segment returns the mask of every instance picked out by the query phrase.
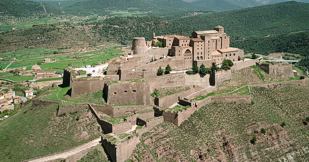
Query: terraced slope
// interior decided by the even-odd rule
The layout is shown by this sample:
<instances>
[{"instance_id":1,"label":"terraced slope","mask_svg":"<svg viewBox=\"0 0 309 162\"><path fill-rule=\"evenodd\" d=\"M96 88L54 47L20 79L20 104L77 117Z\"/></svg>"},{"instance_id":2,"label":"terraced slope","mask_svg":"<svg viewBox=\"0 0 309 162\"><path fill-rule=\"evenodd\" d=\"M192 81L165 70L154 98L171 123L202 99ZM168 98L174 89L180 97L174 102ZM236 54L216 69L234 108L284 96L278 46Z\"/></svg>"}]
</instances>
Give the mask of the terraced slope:
<instances>
[{"instance_id":1,"label":"terraced slope","mask_svg":"<svg viewBox=\"0 0 309 162\"><path fill-rule=\"evenodd\" d=\"M273 161L291 158L296 161L308 161L309 153L309 142L308 122L309 120L309 103L307 99L309 96L309 87L288 87L270 90L262 88L252 88L253 104L249 105L223 104L213 104L205 107L198 111L187 121L177 128L176 127L166 123L156 128L159 133L155 130L151 133L144 136L143 142L132 157L135 161L139 159L143 161L150 158L164 161L167 159L193 161L233 161Z\"/></svg>"}]
</instances>

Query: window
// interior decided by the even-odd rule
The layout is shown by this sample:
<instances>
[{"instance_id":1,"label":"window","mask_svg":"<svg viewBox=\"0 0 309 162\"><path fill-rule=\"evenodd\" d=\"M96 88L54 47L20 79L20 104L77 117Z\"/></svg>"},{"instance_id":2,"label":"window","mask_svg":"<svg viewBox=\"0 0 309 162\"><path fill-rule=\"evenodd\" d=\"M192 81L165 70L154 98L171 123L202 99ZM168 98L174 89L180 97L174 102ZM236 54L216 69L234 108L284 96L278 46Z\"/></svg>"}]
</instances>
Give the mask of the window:
<instances>
[{"instance_id":1,"label":"window","mask_svg":"<svg viewBox=\"0 0 309 162\"><path fill-rule=\"evenodd\" d=\"M138 92L136 90L132 90L133 94L134 93Z\"/></svg>"},{"instance_id":2,"label":"window","mask_svg":"<svg viewBox=\"0 0 309 162\"><path fill-rule=\"evenodd\" d=\"M126 90L123 92L127 93L129 91Z\"/></svg>"},{"instance_id":3,"label":"window","mask_svg":"<svg viewBox=\"0 0 309 162\"><path fill-rule=\"evenodd\" d=\"M235 52L233 55L236 56Z\"/></svg>"},{"instance_id":4,"label":"window","mask_svg":"<svg viewBox=\"0 0 309 162\"><path fill-rule=\"evenodd\" d=\"M116 92L112 93L115 95L118 93Z\"/></svg>"}]
</instances>

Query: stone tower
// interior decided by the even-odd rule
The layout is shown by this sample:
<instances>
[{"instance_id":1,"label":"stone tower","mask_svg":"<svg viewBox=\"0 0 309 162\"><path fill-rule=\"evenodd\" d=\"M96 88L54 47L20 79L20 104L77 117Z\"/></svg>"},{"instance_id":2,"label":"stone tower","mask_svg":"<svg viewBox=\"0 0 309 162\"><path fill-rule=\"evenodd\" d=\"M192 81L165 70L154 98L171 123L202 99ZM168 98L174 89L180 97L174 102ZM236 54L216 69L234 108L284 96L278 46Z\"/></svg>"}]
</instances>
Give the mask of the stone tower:
<instances>
[{"instance_id":1,"label":"stone tower","mask_svg":"<svg viewBox=\"0 0 309 162\"><path fill-rule=\"evenodd\" d=\"M134 55L144 54L147 50L147 46L146 41L144 37L136 37L133 39L132 46L132 50Z\"/></svg>"}]
</instances>

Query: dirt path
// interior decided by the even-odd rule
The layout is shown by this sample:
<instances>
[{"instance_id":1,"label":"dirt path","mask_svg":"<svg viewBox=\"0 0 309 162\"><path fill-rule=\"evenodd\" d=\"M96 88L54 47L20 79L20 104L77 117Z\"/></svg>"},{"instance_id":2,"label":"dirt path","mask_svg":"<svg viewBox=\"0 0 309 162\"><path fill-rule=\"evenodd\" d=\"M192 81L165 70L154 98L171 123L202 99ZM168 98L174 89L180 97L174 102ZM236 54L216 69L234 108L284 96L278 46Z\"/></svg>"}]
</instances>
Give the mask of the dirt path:
<instances>
[{"instance_id":1,"label":"dirt path","mask_svg":"<svg viewBox=\"0 0 309 162\"><path fill-rule=\"evenodd\" d=\"M61 153L54 154L39 158L30 160L27 161L29 162L46 162L58 159L65 159L71 156L79 153L83 151L91 148L96 146L100 144L101 138L98 138L85 144L79 146L75 148L65 151Z\"/></svg>"}]
</instances>

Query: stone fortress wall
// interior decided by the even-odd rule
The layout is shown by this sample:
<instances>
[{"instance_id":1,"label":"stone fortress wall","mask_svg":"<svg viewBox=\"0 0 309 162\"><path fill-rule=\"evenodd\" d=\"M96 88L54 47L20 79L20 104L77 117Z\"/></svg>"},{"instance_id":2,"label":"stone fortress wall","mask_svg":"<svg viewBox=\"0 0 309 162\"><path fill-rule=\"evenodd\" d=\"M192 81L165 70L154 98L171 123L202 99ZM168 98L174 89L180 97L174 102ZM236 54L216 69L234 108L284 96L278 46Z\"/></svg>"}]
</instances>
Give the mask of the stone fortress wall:
<instances>
[{"instance_id":1,"label":"stone fortress wall","mask_svg":"<svg viewBox=\"0 0 309 162\"><path fill-rule=\"evenodd\" d=\"M104 84L105 82L103 78L82 78L78 79L74 79L71 83L72 90L71 91L71 96L74 97L85 94L97 92L101 90L103 90Z\"/></svg>"},{"instance_id":2,"label":"stone fortress wall","mask_svg":"<svg viewBox=\"0 0 309 162\"><path fill-rule=\"evenodd\" d=\"M242 69L250 67L256 65L258 62L258 60L251 59L253 60L245 60L234 62L234 64L231 68L232 72L241 70Z\"/></svg>"},{"instance_id":3,"label":"stone fortress wall","mask_svg":"<svg viewBox=\"0 0 309 162\"><path fill-rule=\"evenodd\" d=\"M104 91L104 97L107 104L114 105L149 105L150 103L150 92L149 85L145 82L140 81L136 82L131 82L127 81L129 82L123 82L109 83L105 84Z\"/></svg>"}]
</instances>

